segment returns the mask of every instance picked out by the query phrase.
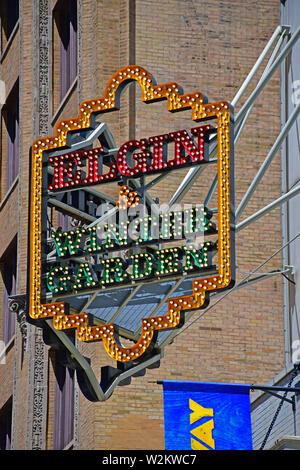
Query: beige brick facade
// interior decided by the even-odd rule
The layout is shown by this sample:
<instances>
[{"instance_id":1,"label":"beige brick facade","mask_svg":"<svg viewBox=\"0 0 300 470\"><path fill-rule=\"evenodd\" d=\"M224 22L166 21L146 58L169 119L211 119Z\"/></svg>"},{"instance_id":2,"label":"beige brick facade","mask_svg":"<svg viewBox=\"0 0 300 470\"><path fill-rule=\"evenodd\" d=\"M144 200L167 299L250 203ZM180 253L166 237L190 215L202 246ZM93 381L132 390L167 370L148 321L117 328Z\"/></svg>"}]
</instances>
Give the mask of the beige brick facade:
<instances>
[{"instance_id":1,"label":"beige brick facade","mask_svg":"<svg viewBox=\"0 0 300 470\"><path fill-rule=\"evenodd\" d=\"M163 1L151 0L79 0L78 5L78 77L62 106L59 102L58 59L59 55L57 33L53 21L47 40L53 49L50 90L48 135L52 135L58 120L77 116L80 102L103 95L107 81L120 67L134 63L147 69L159 83L176 82L187 92L200 91L212 102L223 99L231 101L279 22L278 2L274 0L259 1L175 0ZM76 410L76 449L164 449L164 432L162 387L155 382L163 379L244 383L265 383L284 367L284 347L282 281L280 277L275 277L232 293L198 321L177 336L172 344L167 347L159 369L147 370L146 376L133 378L131 385L117 388L107 402L90 402L78 391ZM7 95L18 77L20 85L20 157L19 176L14 188L5 200L6 144L3 136L1 146L0 254L4 253L13 237L18 233L18 261L17 294L26 293L28 209L29 149L37 135L33 113L37 112L36 96L43 88L36 89L38 64L34 58L37 54L37 3L20 0L20 25L1 63L0 79L5 81ZM254 107L235 150L235 202L237 206L269 150L280 129L279 73L276 73ZM147 105L141 102L139 86L132 85L122 98L120 110L104 116L118 145L133 137L140 138L188 128L191 122L189 112L169 114L164 102ZM21 360L21 334L16 324L16 334L4 365L0 365L0 410L13 395L13 449L29 449L31 409L30 366L35 351L29 349ZM280 208L236 235L237 282L281 247ZM278 155L244 213L244 218L280 196L280 161ZM51 449L53 444L54 380L50 348L46 347L45 361L49 362L47 377L47 418L41 431L44 448ZM98 377L101 366L114 363L105 353L101 343L78 345L83 355L91 357L92 367ZM166 203L175 191L186 171L173 173L155 187L155 195ZM205 197L208 181L204 177L199 179L183 201L188 203ZM282 267L280 254L261 269L265 272ZM35 335L35 327L29 326L30 335Z\"/></svg>"}]
</instances>

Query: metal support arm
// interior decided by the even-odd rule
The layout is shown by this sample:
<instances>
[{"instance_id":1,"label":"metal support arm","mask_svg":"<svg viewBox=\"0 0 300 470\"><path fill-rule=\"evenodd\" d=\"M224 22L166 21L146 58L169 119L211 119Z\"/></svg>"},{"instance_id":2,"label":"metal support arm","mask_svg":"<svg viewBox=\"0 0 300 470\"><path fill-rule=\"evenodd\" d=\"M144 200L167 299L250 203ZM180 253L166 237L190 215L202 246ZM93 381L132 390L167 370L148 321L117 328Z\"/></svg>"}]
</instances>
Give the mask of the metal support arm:
<instances>
[{"instance_id":1,"label":"metal support arm","mask_svg":"<svg viewBox=\"0 0 300 470\"><path fill-rule=\"evenodd\" d=\"M260 218L272 210L286 202L300 193L300 184L298 184L298 185L268 205L258 211L240 223L236 226L235 231L237 232L243 229L250 224L256 220Z\"/></svg>"},{"instance_id":2,"label":"metal support arm","mask_svg":"<svg viewBox=\"0 0 300 470\"><path fill-rule=\"evenodd\" d=\"M300 388L295 387L291 388L291 387L269 386L255 385L251 385L250 388L251 391L257 390L266 392L273 396L274 396L291 404L292 404L294 410L295 404L295 398L300 392ZM280 395L276 392L281 392L279 391L294 393L294 394L291 399L290 399L283 395Z\"/></svg>"}]
</instances>

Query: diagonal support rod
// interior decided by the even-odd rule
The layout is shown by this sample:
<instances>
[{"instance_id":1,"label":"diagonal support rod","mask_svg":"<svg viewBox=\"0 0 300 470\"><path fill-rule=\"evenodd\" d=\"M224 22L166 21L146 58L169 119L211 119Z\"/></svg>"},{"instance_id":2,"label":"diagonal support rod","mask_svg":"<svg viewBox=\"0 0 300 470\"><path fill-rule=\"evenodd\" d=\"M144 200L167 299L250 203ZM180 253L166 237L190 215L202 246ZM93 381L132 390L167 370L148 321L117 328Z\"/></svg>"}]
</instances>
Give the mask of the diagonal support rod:
<instances>
[{"instance_id":1,"label":"diagonal support rod","mask_svg":"<svg viewBox=\"0 0 300 470\"><path fill-rule=\"evenodd\" d=\"M142 283L137 286L133 288L131 292L121 304L111 318L108 319L106 323L113 323L119 314L127 305L138 292L141 288L143 285Z\"/></svg>"},{"instance_id":2,"label":"diagonal support rod","mask_svg":"<svg viewBox=\"0 0 300 470\"><path fill-rule=\"evenodd\" d=\"M275 30L259 57L246 78L240 88L231 102L232 106L236 106L236 105L239 100L243 95L252 79L267 55L276 40L284 31L285 34L288 29L288 32L290 28L285 26L279 25Z\"/></svg>"},{"instance_id":3,"label":"diagonal support rod","mask_svg":"<svg viewBox=\"0 0 300 470\"><path fill-rule=\"evenodd\" d=\"M241 121L243 117L247 112L263 89L271 78L275 72L289 53L298 40L300 36L300 27L298 27L294 34L290 38L289 40L280 53L270 68L268 72L261 81L252 93L246 102L242 107L236 116L235 121L237 124Z\"/></svg>"},{"instance_id":4,"label":"diagonal support rod","mask_svg":"<svg viewBox=\"0 0 300 470\"><path fill-rule=\"evenodd\" d=\"M280 132L277 138L268 154L263 163L252 182L243 198L237 210L235 215L235 219L238 220L253 194L264 175L266 171L272 162L280 147L298 116L300 112L300 102L296 107L286 123Z\"/></svg>"},{"instance_id":5,"label":"diagonal support rod","mask_svg":"<svg viewBox=\"0 0 300 470\"><path fill-rule=\"evenodd\" d=\"M278 27L275 31L270 41L264 50L262 54L250 72L248 76L244 82L242 86L233 99L231 104L236 105L238 101L243 94L247 86L250 82L266 55L274 41L277 37L279 33L281 33L279 38L270 57L266 66L258 82L259 85L267 74L282 44L283 39L287 36L287 31L289 31L289 27L284 27ZM234 147L236 145L248 118L254 104L254 102L248 109L246 113L240 123L236 124L236 121L234 124L235 131L234 140ZM204 204L206 207L209 203L216 189L217 185L217 174L212 183L206 198Z\"/></svg>"},{"instance_id":6,"label":"diagonal support rod","mask_svg":"<svg viewBox=\"0 0 300 470\"><path fill-rule=\"evenodd\" d=\"M237 232L243 229L272 210L276 208L286 202L300 193L300 184L295 187L268 205L258 211L254 214L243 221L236 226L235 231Z\"/></svg>"},{"instance_id":7,"label":"diagonal support rod","mask_svg":"<svg viewBox=\"0 0 300 470\"><path fill-rule=\"evenodd\" d=\"M280 47L283 39L291 29L287 26L278 26L274 32L271 38L261 54L261 55L251 70L237 93L231 102L234 107L246 90L247 87L279 35L279 39L276 45L265 69L261 77L257 86L260 85L259 91L253 102L252 101L248 107L247 101L243 107L247 106L244 112L235 120L234 127L239 126L235 138L234 144L236 144L255 100L258 95L262 90L261 84L264 83L265 86L269 79L269 72ZM177 190L170 201L170 205L180 201L203 170L202 168L195 168L190 170ZM209 191L205 200L207 205L210 201L217 186L217 177L213 181ZM217 144L215 143L211 146L210 153L210 159L216 156L217 148Z\"/></svg>"}]
</instances>

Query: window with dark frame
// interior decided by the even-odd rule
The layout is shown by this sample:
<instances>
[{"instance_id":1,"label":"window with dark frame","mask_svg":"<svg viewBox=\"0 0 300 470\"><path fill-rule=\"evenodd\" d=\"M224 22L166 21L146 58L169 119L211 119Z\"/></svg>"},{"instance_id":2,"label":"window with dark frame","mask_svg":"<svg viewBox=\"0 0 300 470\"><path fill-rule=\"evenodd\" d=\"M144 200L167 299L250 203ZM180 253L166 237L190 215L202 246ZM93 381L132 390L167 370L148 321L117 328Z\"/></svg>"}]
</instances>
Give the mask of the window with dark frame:
<instances>
[{"instance_id":1,"label":"window with dark frame","mask_svg":"<svg viewBox=\"0 0 300 470\"><path fill-rule=\"evenodd\" d=\"M14 29L18 21L19 17L19 0L1 0L0 5L1 29L1 34L2 52Z\"/></svg>"},{"instance_id":2,"label":"window with dark frame","mask_svg":"<svg viewBox=\"0 0 300 470\"><path fill-rule=\"evenodd\" d=\"M9 95L3 108L3 115L5 127L6 137L6 190L8 191L18 174L19 170L19 100L19 82L18 79Z\"/></svg>"},{"instance_id":3,"label":"window with dark frame","mask_svg":"<svg viewBox=\"0 0 300 470\"><path fill-rule=\"evenodd\" d=\"M2 339L6 345L15 334L15 315L9 311L8 302L8 298L16 293L17 265L17 242L15 238L5 253L1 260L1 269L3 284L3 294L2 317Z\"/></svg>"},{"instance_id":4,"label":"window with dark frame","mask_svg":"<svg viewBox=\"0 0 300 470\"><path fill-rule=\"evenodd\" d=\"M57 224L59 228L63 231L67 231L72 229L71 221L71 217L68 215L61 212L58 212L58 216L57 220L58 220Z\"/></svg>"},{"instance_id":5,"label":"window with dark frame","mask_svg":"<svg viewBox=\"0 0 300 470\"><path fill-rule=\"evenodd\" d=\"M57 27L59 38L59 55L60 77L60 102L61 102L77 76L77 0L59 0L54 11L54 17Z\"/></svg>"},{"instance_id":6,"label":"window with dark frame","mask_svg":"<svg viewBox=\"0 0 300 470\"><path fill-rule=\"evenodd\" d=\"M11 433L12 411L12 399L10 399L4 406L0 411L0 450L10 450L11 448Z\"/></svg>"},{"instance_id":7,"label":"window with dark frame","mask_svg":"<svg viewBox=\"0 0 300 470\"><path fill-rule=\"evenodd\" d=\"M66 448L73 441L74 424L73 426L74 418L74 370L67 367L63 364L63 359L61 351L57 351L55 355L54 371L55 375L54 411L53 445L53 450L61 450Z\"/></svg>"}]
</instances>

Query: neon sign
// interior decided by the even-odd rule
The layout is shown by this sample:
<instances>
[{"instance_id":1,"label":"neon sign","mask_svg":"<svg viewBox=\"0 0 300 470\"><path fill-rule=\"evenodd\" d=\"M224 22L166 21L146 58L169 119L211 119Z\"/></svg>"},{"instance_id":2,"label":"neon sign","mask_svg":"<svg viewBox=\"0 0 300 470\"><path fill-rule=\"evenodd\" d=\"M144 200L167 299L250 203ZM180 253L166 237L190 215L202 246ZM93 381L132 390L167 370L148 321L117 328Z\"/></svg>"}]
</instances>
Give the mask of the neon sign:
<instances>
[{"instance_id":1,"label":"neon sign","mask_svg":"<svg viewBox=\"0 0 300 470\"><path fill-rule=\"evenodd\" d=\"M129 362L142 356L155 338L158 331L180 327L183 323L185 311L202 308L207 304L210 292L231 287L234 276L232 217L232 182L231 107L226 101L207 104L201 93L180 94L178 84L171 83L156 85L147 71L139 66L127 66L118 71L109 81L102 98L87 101L81 104L78 117L61 121L58 125L54 136L40 139L34 142L32 148L30 219L29 274L29 316L34 319L52 318L54 327L60 330L76 328L78 339L82 341L101 341L109 356L121 362ZM73 295L107 290L125 285L183 276L193 273L193 289L190 295L168 299L168 313L162 316L142 318L141 337L133 346L125 347L116 339L115 324L98 325L92 324L90 316L87 312L74 313L69 311L68 298ZM191 110L192 120L201 124L191 128L128 141L121 145L113 159L104 144L94 148L88 148L84 145L75 151L70 151L68 134L86 131L93 128L95 116L105 117L105 113L119 109L119 99L125 85L131 81L137 81L142 88L142 101L149 103L166 99L168 111ZM180 211L169 211L154 215L130 216L127 211L136 207L143 199L143 190L134 188L131 182L142 177L205 164L209 161L209 140L212 133L217 136L218 211L217 216L208 208L200 205ZM81 226L68 231L55 230L48 234L42 222L50 195L103 184L116 183L119 187L119 195L115 205L116 225L109 223L91 226ZM55 250L55 262L48 266L45 262L45 246ZM203 240L208 234L214 235L216 240ZM216 121L216 129L206 122L212 119ZM202 243L192 243L199 235ZM60 300L48 302L49 296ZM98 262L90 262L94 255ZM120 255L120 250L125 250L126 255ZM186 244L180 245L179 241L185 240ZM218 258L215 266L213 256Z\"/></svg>"},{"instance_id":2,"label":"neon sign","mask_svg":"<svg viewBox=\"0 0 300 470\"><path fill-rule=\"evenodd\" d=\"M110 162L109 167L109 171L105 174L99 174L99 170L103 171L102 159L106 154L106 150L102 147L69 153L49 158L48 163L53 165L54 176L52 183L47 187L51 191L57 191L70 188L74 189L81 187L120 181L121 177L135 178L140 177L144 174L150 175L154 173L161 172L172 169L181 168L205 161L207 152L207 135L211 127L208 125L191 129L191 134L198 136L198 144L196 145L186 130L179 131L157 136L154 136L147 139L133 140L124 143L117 152L116 162ZM174 159L167 161L167 144L172 141L175 143ZM128 167L128 155L133 155L133 159L137 161L135 167ZM88 160L87 169L88 175L83 178L80 167L87 163ZM137 148L141 152L132 154ZM150 146L154 148L151 154L150 150ZM184 148L187 154L183 156ZM151 163L147 163L150 159Z\"/></svg>"}]
</instances>

